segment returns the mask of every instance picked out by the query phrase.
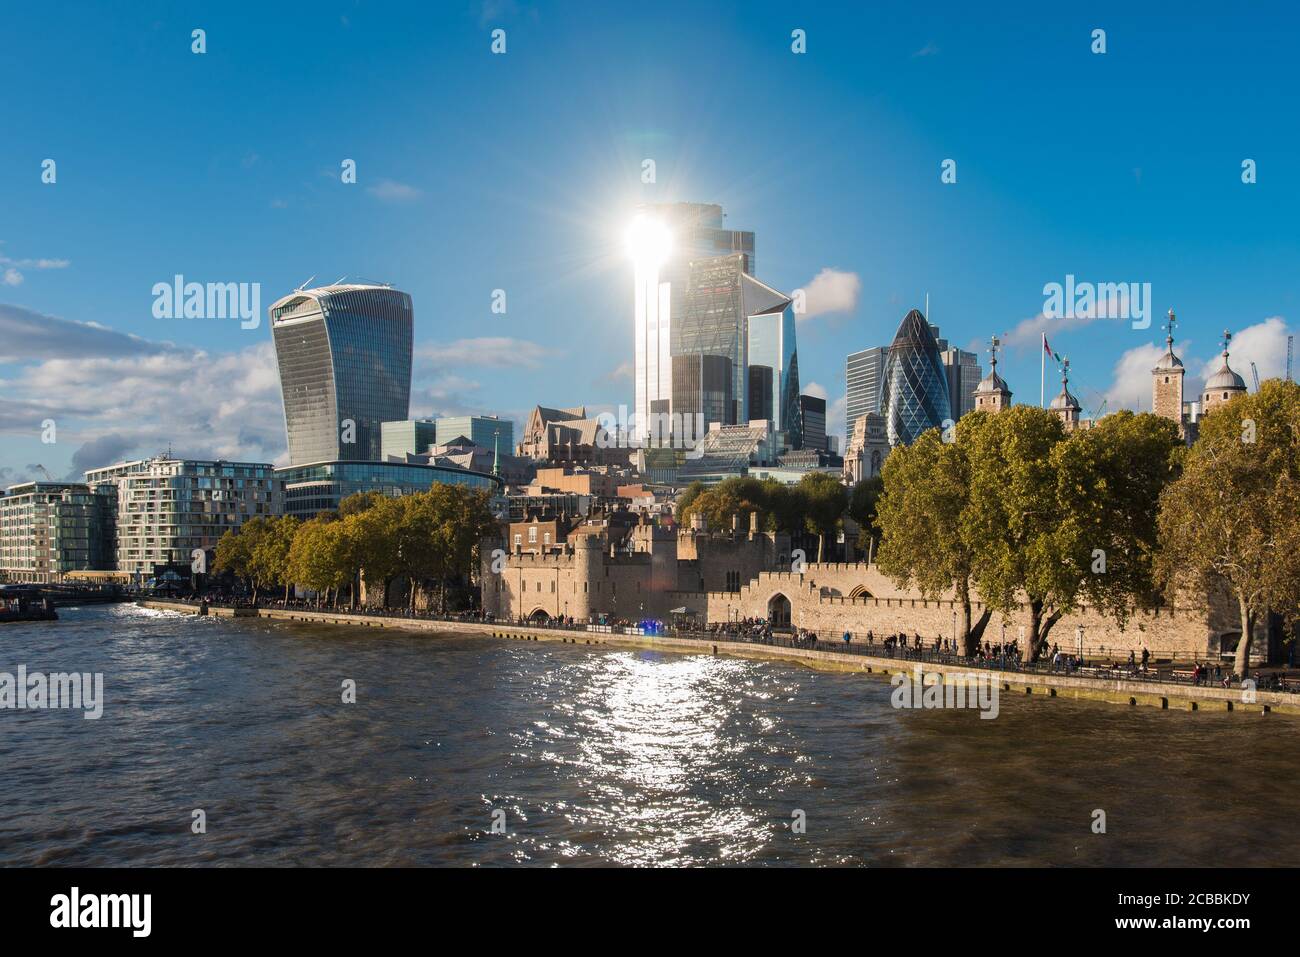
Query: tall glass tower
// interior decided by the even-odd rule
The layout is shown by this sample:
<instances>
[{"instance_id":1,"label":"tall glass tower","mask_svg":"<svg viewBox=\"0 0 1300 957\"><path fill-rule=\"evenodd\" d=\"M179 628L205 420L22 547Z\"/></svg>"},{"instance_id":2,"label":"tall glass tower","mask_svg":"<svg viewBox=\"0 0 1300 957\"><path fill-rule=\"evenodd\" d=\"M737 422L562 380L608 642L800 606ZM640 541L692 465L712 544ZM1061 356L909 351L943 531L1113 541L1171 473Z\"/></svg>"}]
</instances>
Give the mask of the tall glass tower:
<instances>
[{"instance_id":1,"label":"tall glass tower","mask_svg":"<svg viewBox=\"0 0 1300 957\"><path fill-rule=\"evenodd\" d=\"M782 297L781 301L772 303L765 311L750 314L747 318L748 332L748 359L751 387L748 420L769 419L775 431L785 432L788 447L799 448L802 444L802 414L795 329L796 323L791 300ZM750 277L744 277L747 285L769 289ZM770 375L770 400L765 388ZM753 401L756 396L763 404L756 408Z\"/></svg>"},{"instance_id":2,"label":"tall glass tower","mask_svg":"<svg viewBox=\"0 0 1300 957\"><path fill-rule=\"evenodd\" d=\"M881 402L885 417L887 436L890 446L909 445L926 430L942 426L951 416L947 375L932 328L920 312L914 309L905 316L889 349L885 366Z\"/></svg>"},{"instance_id":3,"label":"tall glass tower","mask_svg":"<svg viewBox=\"0 0 1300 957\"><path fill-rule=\"evenodd\" d=\"M753 232L724 229L722 206L714 204L679 203L644 205L637 210L637 222L642 226L640 239L631 241L635 272L634 289L634 343L635 413L640 434L649 434L650 413L668 414L672 409L672 365L674 329L682 318L692 261L738 252L745 272L753 272L755 240Z\"/></svg>"},{"instance_id":4,"label":"tall glass tower","mask_svg":"<svg viewBox=\"0 0 1300 957\"><path fill-rule=\"evenodd\" d=\"M345 284L296 291L272 304L269 310L281 384L291 465L342 460L377 461L381 458L381 424L408 418L412 367L413 315L411 296L385 285Z\"/></svg>"},{"instance_id":5,"label":"tall glass tower","mask_svg":"<svg viewBox=\"0 0 1300 957\"><path fill-rule=\"evenodd\" d=\"M671 341L674 369L681 368L675 357L700 355L724 357L731 364L729 400L719 421L723 424L744 424L754 417L748 408L751 385L749 376L752 317L756 317L766 334L760 336L762 365L773 370L773 401L788 409L790 399L779 390L790 388L789 374L794 370L793 401L797 403L798 389L797 372L794 368L794 319L791 299L751 276L746 269L746 257L742 254L693 260L680 313L674 320ZM674 383L674 398L679 390Z\"/></svg>"}]
</instances>

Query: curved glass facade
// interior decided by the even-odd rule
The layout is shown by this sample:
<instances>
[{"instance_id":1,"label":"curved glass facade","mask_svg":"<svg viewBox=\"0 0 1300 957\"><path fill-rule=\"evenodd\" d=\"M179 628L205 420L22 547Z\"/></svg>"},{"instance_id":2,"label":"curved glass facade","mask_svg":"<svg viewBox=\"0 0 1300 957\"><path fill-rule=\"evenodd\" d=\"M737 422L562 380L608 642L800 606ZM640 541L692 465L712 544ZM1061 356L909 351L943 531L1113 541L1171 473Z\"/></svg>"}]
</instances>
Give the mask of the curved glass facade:
<instances>
[{"instance_id":1,"label":"curved glass facade","mask_svg":"<svg viewBox=\"0 0 1300 957\"><path fill-rule=\"evenodd\" d=\"M310 519L322 511L335 510L343 499L358 492L378 491L392 497L426 490L435 484L451 484L498 491L502 486L502 481L494 475L447 467L410 463L328 461L277 469L275 475L284 485L284 513L305 520Z\"/></svg>"},{"instance_id":2,"label":"curved glass facade","mask_svg":"<svg viewBox=\"0 0 1300 957\"><path fill-rule=\"evenodd\" d=\"M405 420L409 412L413 332L413 313L410 295L384 286L345 285L298 291L269 307L283 396L290 461L294 464L334 460L375 460L381 457L381 422Z\"/></svg>"},{"instance_id":3,"label":"curved glass facade","mask_svg":"<svg viewBox=\"0 0 1300 957\"><path fill-rule=\"evenodd\" d=\"M905 317L888 352L882 389L882 406L885 415L887 436L890 446L909 445L926 430L942 426L945 420L951 419L947 379L935 336L924 316L917 310L912 310Z\"/></svg>"}]
</instances>

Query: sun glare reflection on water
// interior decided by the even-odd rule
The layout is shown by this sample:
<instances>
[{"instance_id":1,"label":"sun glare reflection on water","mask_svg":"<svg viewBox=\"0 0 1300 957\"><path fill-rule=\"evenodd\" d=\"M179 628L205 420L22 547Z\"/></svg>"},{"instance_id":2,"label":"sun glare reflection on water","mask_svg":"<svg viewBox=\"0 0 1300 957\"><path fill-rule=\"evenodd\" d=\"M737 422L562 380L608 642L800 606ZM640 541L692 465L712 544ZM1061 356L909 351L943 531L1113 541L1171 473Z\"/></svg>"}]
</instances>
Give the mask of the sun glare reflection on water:
<instances>
[{"instance_id":1,"label":"sun glare reflection on water","mask_svg":"<svg viewBox=\"0 0 1300 957\"><path fill-rule=\"evenodd\" d=\"M8 668L104 672L106 708L97 722L67 712L0 712L0 766L6 770L7 801L0 805L0 865L493 865L904 864L938 866L1300 864L1288 824L1300 813L1292 758L1281 721L1005 697L997 720L980 720L976 712L895 711L889 704L891 685L869 676L818 672L779 662L453 636L435 637L316 625L201 619L123 607L65 610L59 623L7 626ZM192 808L205 807L211 827L201 840L188 831ZM1098 838L1088 828L1096 807L1106 809L1110 833ZM356 680L357 704L342 705L338 689L343 678ZM1242 780L1250 780L1249 813L1236 814ZM504 812L505 834L492 833L493 812ZM806 834L791 828L798 812L806 816Z\"/></svg>"}]
</instances>

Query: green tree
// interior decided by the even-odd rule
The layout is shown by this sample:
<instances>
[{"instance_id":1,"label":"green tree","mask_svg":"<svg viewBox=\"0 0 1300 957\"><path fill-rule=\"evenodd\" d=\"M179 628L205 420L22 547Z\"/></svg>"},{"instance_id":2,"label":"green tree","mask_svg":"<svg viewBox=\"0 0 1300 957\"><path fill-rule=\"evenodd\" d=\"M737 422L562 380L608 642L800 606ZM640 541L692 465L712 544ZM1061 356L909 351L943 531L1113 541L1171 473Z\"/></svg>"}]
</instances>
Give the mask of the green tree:
<instances>
[{"instance_id":1,"label":"green tree","mask_svg":"<svg viewBox=\"0 0 1300 957\"><path fill-rule=\"evenodd\" d=\"M1153 571L1158 542L1157 518L1161 493L1179 473L1185 450L1175 423L1163 417L1123 410L1102 418L1092 429L1075 432L1053 449L1052 459L1062 517L1056 535L1061 559L1080 580L1082 594L1087 603L1115 619L1123 629L1133 609L1152 607L1156 601Z\"/></svg>"},{"instance_id":2,"label":"green tree","mask_svg":"<svg viewBox=\"0 0 1300 957\"><path fill-rule=\"evenodd\" d=\"M1062 543L1058 533L1065 515L1057 495L1057 472L1052 463L1052 451L1065 437L1063 424L1053 412L1020 404L990 416L969 428L969 442L964 442L970 475L969 506L962 511L961 536L971 554L971 579L988 608L1006 613L1017 611L1023 594L1030 609L1030 626L1025 653L1027 662L1036 659L1052 628L1064 613L1074 608L1082 581L1077 568L1062 560Z\"/></svg>"},{"instance_id":3,"label":"green tree","mask_svg":"<svg viewBox=\"0 0 1300 957\"><path fill-rule=\"evenodd\" d=\"M288 556L288 573L294 581L317 593L317 606L321 601L321 596L334 592L349 580L348 545L343 523L315 518L302 524L293 537Z\"/></svg>"},{"instance_id":4,"label":"green tree","mask_svg":"<svg viewBox=\"0 0 1300 957\"><path fill-rule=\"evenodd\" d=\"M258 515L246 521L237 530L228 530L218 542L214 567L218 573L228 571L246 582L251 591L254 603L256 603L260 586L266 582L264 571L256 560L257 550L271 530L270 520Z\"/></svg>"},{"instance_id":5,"label":"green tree","mask_svg":"<svg viewBox=\"0 0 1300 957\"><path fill-rule=\"evenodd\" d=\"M250 565L258 580L265 584L282 583L284 590L284 599L288 600L291 581L289 570L289 556L292 543L302 521L292 516L282 516L268 521L264 532L253 548Z\"/></svg>"},{"instance_id":6,"label":"green tree","mask_svg":"<svg viewBox=\"0 0 1300 957\"><path fill-rule=\"evenodd\" d=\"M368 589L378 586L382 587L381 604L386 609L389 604L389 591L393 581L401 572L401 563L393 544L403 508L399 499L385 496L367 508L351 513L340 523L351 547L351 556Z\"/></svg>"},{"instance_id":7,"label":"green tree","mask_svg":"<svg viewBox=\"0 0 1300 957\"><path fill-rule=\"evenodd\" d=\"M835 477L823 472L809 472L803 476L797 488L805 503L805 527L808 532L818 537L818 562L823 561L825 556L825 542L828 535L834 535L848 504L848 493L844 485Z\"/></svg>"},{"instance_id":8,"label":"green tree","mask_svg":"<svg viewBox=\"0 0 1300 957\"><path fill-rule=\"evenodd\" d=\"M1234 665L1235 674L1245 676L1256 622L1271 609L1293 623L1300 612L1300 384L1267 379L1256 394L1239 396L1201 418L1199 438L1189 452L1181 477L1166 488L1160 504L1157 577L1171 594L1180 587L1196 587L1207 595L1226 588L1237 604L1241 630Z\"/></svg>"},{"instance_id":9,"label":"green tree","mask_svg":"<svg viewBox=\"0 0 1300 957\"><path fill-rule=\"evenodd\" d=\"M883 492L876 503L876 517L883 535L877 559L880 570L902 588L916 587L927 599L938 600L951 589L961 609L958 630L962 637L964 655L972 655L992 614L987 605L977 622L972 623L972 578L976 555L972 544L962 532L971 506L971 469L968 452L974 434L988 424L989 414L975 411L959 420L953 442L944 442L938 429L927 430L912 445L895 448L883 463L882 475Z\"/></svg>"},{"instance_id":10,"label":"green tree","mask_svg":"<svg viewBox=\"0 0 1300 957\"><path fill-rule=\"evenodd\" d=\"M877 519L879 499L884 490L883 478L879 475L875 475L857 482L850 491L846 514L860 526L862 535L879 546L881 532ZM874 551L870 548L863 548L869 555Z\"/></svg>"}]
</instances>

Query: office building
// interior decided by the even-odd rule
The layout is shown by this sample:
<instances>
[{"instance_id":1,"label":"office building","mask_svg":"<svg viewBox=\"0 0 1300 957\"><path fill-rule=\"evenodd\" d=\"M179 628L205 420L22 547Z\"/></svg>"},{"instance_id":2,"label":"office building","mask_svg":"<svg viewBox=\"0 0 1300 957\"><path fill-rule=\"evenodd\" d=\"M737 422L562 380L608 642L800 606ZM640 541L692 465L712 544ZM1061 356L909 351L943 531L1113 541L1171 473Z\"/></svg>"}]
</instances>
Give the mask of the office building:
<instances>
[{"instance_id":1,"label":"office building","mask_svg":"<svg viewBox=\"0 0 1300 957\"><path fill-rule=\"evenodd\" d=\"M114 567L140 580L152 576L165 566L191 566L196 548L211 553L222 535L254 517L270 518L282 513L283 495L271 464L202 460L184 460L162 455L150 459L122 463L86 472L86 484L92 488L112 485L111 496L116 533Z\"/></svg>"},{"instance_id":2,"label":"office building","mask_svg":"<svg viewBox=\"0 0 1300 957\"><path fill-rule=\"evenodd\" d=\"M773 424L784 414L784 431L797 433L798 377L792 299L748 274L743 253L692 261L686 291L672 337L672 356L722 356L730 364L729 393L720 418L705 418L709 424L742 425L754 418L748 411L751 325L758 329L759 364L773 369ZM674 383L674 395L689 390L688 384ZM691 364L680 364L674 368L689 370ZM689 410L673 406L671 412L685 412ZM702 403L701 399L688 411L696 411Z\"/></svg>"},{"instance_id":3,"label":"office building","mask_svg":"<svg viewBox=\"0 0 1300 957\"><path fill-rule=\"evenodd\" d=\"M760 370L760 381L766 381L769 369L772 386L771 398L762 408L746 408L747 420L771 420L774 431L783 434L785 448L801 448L803 444L803 427L796 339L796 324L792 301L750 277L743 278L752 302L747 307L747 366L751 373L756 369ZM760 400L767 400L766 394L760 394Z\"/></svg>"},{"instance_id":4,"label":"office building","mask_svg":"<svg viewBox=\"0 0 1300 957\"><path fill-rule=\"evenodd\" d=\"M59 582L66 572L109 569L112 565L112 503L106 488L102 495L83 483L45 482L16 484L0 497L0 577L9 582L38 583Z\"/></svg>"},{"instance_id":5,"label":"office building","mask_svg":"<svg viewBox=\"0 0 1300 957\"><path fill-rule=\"evenodd\" d=\"M846 359L846 434L850 437L859 418L868 413L878 413L882 411L881 398L885 363L888 356L888 347L876 347L849 354Z\"/></svg>"},{"instance_id":6,"label":"office building","mask_svg":"<svg viewBox=\"0 0 1300 957\"><path fill-rule=\"evenodd\" d=\"M499 451L503 455L514 452L514 423L496 416L480 415L467 415L420 420L406 420L381 423L381 460L428 453L435 446L462 445L466 440L491 452Z\"/></svg>"},{"instance_id":7,"label":"office building","mask_svg":"<svg viewBox=\"0 0 1300 957\"><path fill-rule=\"evenodd\" d=\"M501 480L493 475L453 467L411 462L375 462L333 461L275 469L275 478L284 488L284 513L306 520L324 511L335 511L342 500L354 494L375 491L393 497L427 490L435 484L460 485L498 493L502 486Z\"/></svg>"},{"instance_id":8,"label":"office building","mask_svg":"<svg viewBox=\"0 0 1300 957\"><path fill-rule=\"evenodd\" d=\"M803 432L802 449L813 451L829 451L826 432L826 399L806 394L799 397Z\"/></svg>"},{"instance_id":9,"label":"office building","mask_svg":"<svg viewBox=\"0 0 1300 957\"><path fill-rule=\"evenodd\" d=\"M977 354L954 347L950 347L940 351L940 358L944 368L949 397L950 416L955 420L966 414L975 410L975 391L983 377ZM937 328L932 327L937 335Z\"/></svg>"},{"instance_id":10,"label":"office building","mask_svg":"<svg viewBox=\"0 0 1300 957\"><path fill-rule=\"evenodd\" d=\"M412 362L413 313L410 295L387 286L371 284L343 284L296 291L272 304L269 311L283 397L290 462L295 465L338 460L379 460L382 456L381 423L408 418Z\"/></svg>"},{"instance_id":11,"label":"office building","mask_svg":"<svg viewBox=\"0 0 1300 957\"><path fill-rule=\"evenodd\" d=\"M423 454L428 452L431 446L437 445L437 428L434 420L402 420L381 423L381 460L387 460L391 457L401 458L410 454Z\"/></svg>"},{"instance_id":12,"label":"office building","mask_svg":"<svg viewBox=\"0 0 1300 957\"><path fill-rule=\"evenodd\" d=\"M438 445L446 446L454 444L461 438L469 439L474 444L490 450L499 450L503 455L514 451L514 422L494 415L466 415L436 418Z\"/></svg>"},{"instance_id":13,"label":"office building","mask_svg":"<svg viewBox=\"0 0 1300 957\"><path fill-rule=\"evenodd\" d=\"M754 233L724 229L722 208L714 204L648 204L638 209L629 241L634 262L634 405L635 427L641 435L649 434L652 413L665 416L671 412L674 329L681 316L692 261L738 253L745 271L754 270Z\"/></svg>"},{"instance_id":14,"label":"office building","mask_svg":"<svg viewBox=\"0 0 1300 957\"><path fill-rule=\"evenodd\" d=\"M922 433L931 428L940 428L951 419L947 378L933 329L918 310L913 309L904 318L890 347L884 373L882 400L887 436L890 446L909 445Z\"/></svg>"}]
</instances>

